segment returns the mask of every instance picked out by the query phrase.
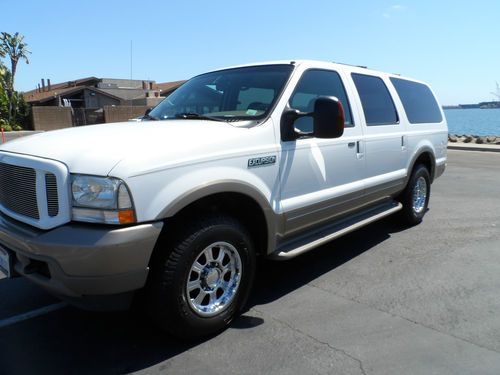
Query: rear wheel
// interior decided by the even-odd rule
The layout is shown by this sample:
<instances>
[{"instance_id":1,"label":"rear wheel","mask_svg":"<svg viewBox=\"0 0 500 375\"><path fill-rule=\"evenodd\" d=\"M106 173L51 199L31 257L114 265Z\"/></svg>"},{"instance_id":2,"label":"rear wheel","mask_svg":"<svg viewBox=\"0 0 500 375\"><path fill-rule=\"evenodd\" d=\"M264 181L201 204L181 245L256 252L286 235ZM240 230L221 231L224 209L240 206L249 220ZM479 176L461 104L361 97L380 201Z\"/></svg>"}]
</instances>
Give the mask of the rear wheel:
<instances>
[{"instance_id":1,"label":"rear wheel","mask_svg":"<svg viewBox=\"0 0 500 375\"><path fill-rule=\"evenodd\" d=\"M411 175L407 186L400 197L400 200L403 206L402 217L405 222L410 225L415 225L421 222L427 210L430 194L430 175L428 169L424 165L420 164L413 169L412 175Z\"/></svg>"},{"instance_id":2,"label":"rear wheel","mask_svg":"<svg viewBox=\"0 0 500 375\"><path fill-rule=\"evenodd\" d=\"M255 256L251 239L244 227L236 220L228 216L209 216L196 222L188 229L183 231L172 244L170 248L158 249L161 253L152 268L148 294L148 309L160 327L180 338L197 338L215 333L227 327L234 317L242 310L250 292L255 270Z\"/></svg>"}]
</instances>

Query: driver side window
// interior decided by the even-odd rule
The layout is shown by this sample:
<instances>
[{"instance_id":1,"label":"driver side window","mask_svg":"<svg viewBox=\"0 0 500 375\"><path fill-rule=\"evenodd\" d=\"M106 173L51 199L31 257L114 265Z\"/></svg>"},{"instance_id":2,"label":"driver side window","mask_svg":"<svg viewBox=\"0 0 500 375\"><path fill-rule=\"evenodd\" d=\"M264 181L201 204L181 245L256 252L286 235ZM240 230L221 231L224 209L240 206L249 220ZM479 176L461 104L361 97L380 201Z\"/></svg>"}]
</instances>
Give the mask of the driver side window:
<instances>
[{"instance_id":1,"label":"driver side window","mask_svg":"<svg viewBox=\"0 0 500 375\"><path fill-rule=\"evenodd\" d=\"M340 77L337 72L317 69L312 69L304 72L290 99L289 104L291 108L296 109L302 112L312 112L314 109L314 104L316 99L321 96L336 96L342 104L344 109L345 119L345 127L353 127L351 112L346 93ZM313 120L310 116L299 118L295 123L295 128L303 132L313 132Z\"/></svg>"}]
</instances>

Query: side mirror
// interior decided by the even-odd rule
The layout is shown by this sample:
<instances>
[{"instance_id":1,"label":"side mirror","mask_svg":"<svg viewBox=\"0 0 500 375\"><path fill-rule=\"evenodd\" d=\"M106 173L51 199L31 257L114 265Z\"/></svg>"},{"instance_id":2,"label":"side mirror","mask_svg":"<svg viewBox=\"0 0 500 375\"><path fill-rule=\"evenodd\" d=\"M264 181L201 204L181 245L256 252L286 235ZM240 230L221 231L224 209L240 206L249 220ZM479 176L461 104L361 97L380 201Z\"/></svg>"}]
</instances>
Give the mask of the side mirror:
<instances>
[{"instance_id":1,"label":"side mirror","mask_svg":"<svg viewBox=\"0 0 500 375\"><path fill-rule=\"evenodd\" d=\"M283 113L281 117L281 137L282 141L293 141L301 137L306 136L320 138L338 138L342 136L344 131L344 113L342 103L335 97L328 97L320 97L315 100L313 112L301 112L295 109L287 108ZM294 128L295 121L302 117L313 117L313 133L308 133L300 132Z\"/></svg>"},{"instance_id":2,"label":"side mirror","mask_svg":"<svg viewBox=\"0 0 500 375\"><path fill-rule=\"evenodd\" d=\"M313 119L313 128L314 126L313 135L317 138L338 138L342 136L344 131L344 125L345 119L343 107L340 101L335 97L320 97L316 99L314 106Z\"/></svg>"}]
</instances>

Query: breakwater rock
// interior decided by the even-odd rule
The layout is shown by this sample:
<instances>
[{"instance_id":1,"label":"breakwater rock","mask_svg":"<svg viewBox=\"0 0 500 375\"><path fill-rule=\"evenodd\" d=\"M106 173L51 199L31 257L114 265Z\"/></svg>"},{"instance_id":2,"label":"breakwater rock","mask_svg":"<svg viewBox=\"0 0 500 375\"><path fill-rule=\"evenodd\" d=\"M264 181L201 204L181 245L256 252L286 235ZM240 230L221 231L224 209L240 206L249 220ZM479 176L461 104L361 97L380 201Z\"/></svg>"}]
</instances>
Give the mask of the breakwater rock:
<instances>
[{"instance_id":1,"label":"breakwater rock","mask_svg":"<svg viewBox=\"0 0 500 375\"><path fill-rule=\"evenodd\" d=\"M500 136L488 136L466 135L462 135L448 134L448 142L453 143L461 143L484 144L493 144L500 145Z\"/></svg>"}]
</instances>

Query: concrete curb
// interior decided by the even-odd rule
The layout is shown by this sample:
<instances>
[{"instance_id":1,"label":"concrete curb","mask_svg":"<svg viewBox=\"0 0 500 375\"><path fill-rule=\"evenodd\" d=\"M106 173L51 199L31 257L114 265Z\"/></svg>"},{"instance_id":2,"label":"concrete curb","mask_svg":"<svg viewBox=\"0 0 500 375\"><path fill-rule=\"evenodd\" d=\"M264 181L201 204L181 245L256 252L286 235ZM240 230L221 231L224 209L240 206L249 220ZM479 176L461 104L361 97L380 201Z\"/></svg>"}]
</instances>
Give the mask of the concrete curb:
<instances>
[{"instance_id":1,"label":"concrete curb","mask_svg":"<svg viewBox=\"0 0 500 375\"><path fill-rule=\"evenodd\" d=\"M452 150L471 151L490 152L500 152L500 145L477 144L458 143L448 143L447 149Z\"/></svg>"}]
</instances>

